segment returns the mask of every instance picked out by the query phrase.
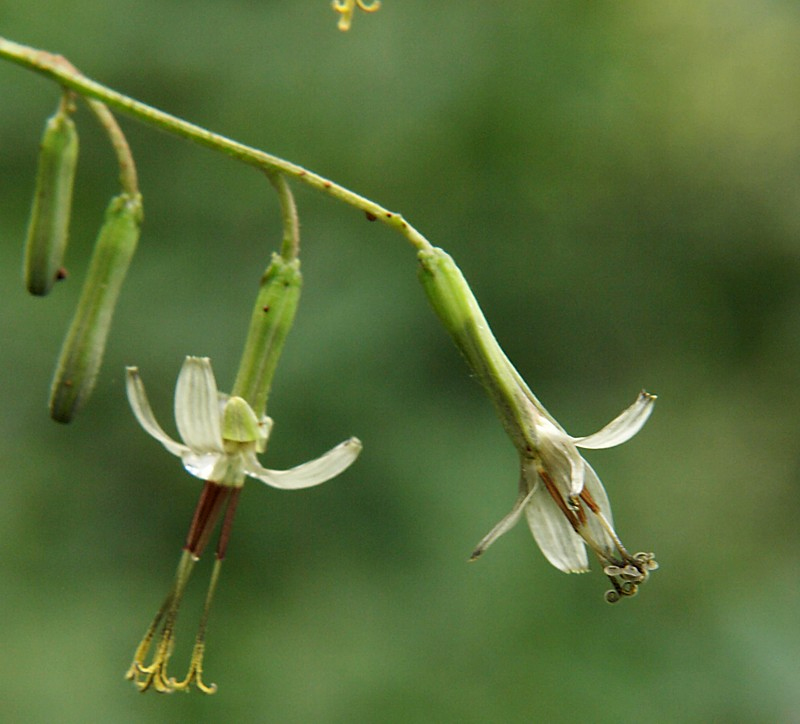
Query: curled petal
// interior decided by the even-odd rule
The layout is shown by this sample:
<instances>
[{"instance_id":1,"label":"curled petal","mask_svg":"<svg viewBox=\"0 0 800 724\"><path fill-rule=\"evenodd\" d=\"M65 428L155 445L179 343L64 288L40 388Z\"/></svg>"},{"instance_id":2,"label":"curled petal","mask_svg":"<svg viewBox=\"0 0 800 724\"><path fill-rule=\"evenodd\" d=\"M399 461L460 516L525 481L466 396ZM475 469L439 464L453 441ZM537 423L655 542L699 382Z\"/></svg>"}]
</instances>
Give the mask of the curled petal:
<instances>
[{"instance_id":1,"label":"curled petal","mask_svg":"<svg viewBox=\"0 0 800 724\"><path fill-rule=\"evenodd\" d=\"M521 492L510 512L498 523L493 528L478 544L470 556L470 561L474 561L485 552L485 550L499 538L510 530L518 523L526 505L535 491L535 489L528 493Z\"/></svg>"},{"instance_id":2,"label":"curled petal","mask_svg":"<svg viewBox=\"0 0 800 724\"><path fill-rule=\"evenodd\" d=\"M588 559L583 541L576 533L544 486L538 486L525 507L525 511L530 529L543 554L553 566L567 573L580 573L588 571Z\"/></svg>"},{"instance_id":3,"label":"curled petal","mask_svg":"<svg viewBox=\"0 0 800 724\"><path fill-rule=\"evenodd\" d=\"M132 409L139 423L145 431L157 440L173 455L181 456L189 452L189 448L171 438L161 427L156 420L146 395L144 386L137 367L127 367L126 384L127 395Z\"/></svg>"},{"instance_id":4,"label":"curled petal","mask_svg":"<svg viewBox=\"0 0 800 724\"><path fill-rule=\"evenodd\" d=\"M223 448L220 419L219 394L209 358L189 357L184 362L177 383L175 395L175 417L179 432L184 441L193 451L212 452L222 452Z\"/></svg>"},{"instance_id":5,"label":"curled petal","mask_svg":"<svg viewBox=\"0 0 800 724\"><path fill-rule=\"evenodd\" d=\"M639 395L635 403L628 408L599 431L589 436L578 438L573 438L574 443L583 449L599 449L612 447L624 443L635 435L643 426L651 414L656 397L643 390Z\"/></svg>"},{"instance_id":6,"label":"curled petal","mask_svg":"<svg viewBox=\"0 0 800 724\"><path fill-rule=\"evenodd\" d=\"M247 475L256 478L273 487L284 489L300 489L314 486L322 483L334 477L342 472L353 463L358 456L362 448L362 444L357 438L353 437L332 449L317 459L300 465L285 471L273 471L262 467L253 454L247 462L243 470Z\"/></svg>"}]
</instances>

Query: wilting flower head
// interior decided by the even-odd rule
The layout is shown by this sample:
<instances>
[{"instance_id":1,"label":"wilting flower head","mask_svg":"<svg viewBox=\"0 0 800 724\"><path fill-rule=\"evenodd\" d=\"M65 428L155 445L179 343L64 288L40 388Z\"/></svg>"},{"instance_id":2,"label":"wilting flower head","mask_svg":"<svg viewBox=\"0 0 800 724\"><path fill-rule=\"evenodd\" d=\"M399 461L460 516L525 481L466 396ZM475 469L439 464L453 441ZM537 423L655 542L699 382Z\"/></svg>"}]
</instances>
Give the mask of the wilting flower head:
<instances>
[{"instance_id":1,"label":"wilting flower head","mask_svg":"<svg viewBox=\"0 0 800 724\"><path fill-rule=\"evenodd\" d=\"M587 437L577 438L570 436L542 410L538 410L531 401L536 446L521 452L521 469L518 498L512 510L478 545L472 556L476 559L498 538L516 524L524 512L532 533L540 548L552 565L567 573L586 572L588 568L586 544L594 551L614 586L606 595L607 600L614 603L622 595L634 595L637 587L657 565L650 553L628 554L614 530L610 504L602 484L595 472L581 455L577 448L596 449L612 447L627 441L640 430L652 411L656 397L642 391L633 405L599 431Z\"/></svg>"},{"instance_id":2,"label":"wilting flower head","mask_svg":"<svg viewBox=\"0 0 800 724\"><path fill-rule=\"evenodd\" d=\"M355 461L362 448L359 440L353 437L335 447L317 459L284 471L269 470L261 466L255 454L265 451L273 422L267 415L259 419L244 398L219 393L209 358L188 356L182 366L175 392L175 418L182 442L178 442L165 433L154 417L137 367L127 367L127 392L132 409L141 426L170 452L181 458L185 469L193 476L222 485L237 487L243 485L246 476L258 479L271 486L284 489L299 489L314 486L335 477Z\"/></svg>"},{"instance_id":3,"label":"wilting flower head","mask_svg":"<svg viewBox=\"0 0 800 724\"><path fill-rule=\"evenodd\" d=\"M652 411L655 396L642 392L631 407L594 435L578 438L568 435L542 405L513 366L497 342L469 286L452 258L439 248L419 251L420 279L434 310L491 398L503 425L519 454L521 471L518 498L513 508L478 545L472 555L475 560L498 538L513 527L524 513L536 540L546 557L554 566L566 572L588 571L586 544L596 553L614 587L605 596L610 603L637 592L637 587L657 565L651 553L628 554L615 532L608 499L599 478L578 451L579 447L589 449L612 447L628 440L640 430Z\"/></svg>"}]
</instances>

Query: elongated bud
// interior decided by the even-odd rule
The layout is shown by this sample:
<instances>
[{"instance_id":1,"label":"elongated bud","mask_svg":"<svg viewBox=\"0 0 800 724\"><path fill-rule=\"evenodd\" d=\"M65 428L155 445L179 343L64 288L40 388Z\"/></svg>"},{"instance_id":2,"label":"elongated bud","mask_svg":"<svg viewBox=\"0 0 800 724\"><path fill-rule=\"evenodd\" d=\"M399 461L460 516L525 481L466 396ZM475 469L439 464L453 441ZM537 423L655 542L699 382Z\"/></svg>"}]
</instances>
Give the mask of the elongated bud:
<instances>
[{"instance_id":1,"label":"elongated bud","mask_svg":"<svg viewBox=\"0 0 800 724\"><path fill-rule=\"evenodd\" d=\"M72 198L73 185L77 163L79 146L76 126L63 106L58 112L48 119L41 142L35 192L27 233L23 273L26 287L31 294L44 296L49 292L59 275L67 244Z\"/></svg>"},{"instance_id":2,"label":"elongated bud","mask_svg":"<svg viewBox=\"0 0 800 724\"><path fill-rule=\"evenodd\" d=\"M507 432L520 451L529 449L537 443L530 438L533 428L534 405L541 406L498 344L465 278L451 257L441 249L433 248L419 251L419 277L433 309L489 395Z\"/></svg>"},{"instance_id":3,"label":"elongated bud","mask_svg":"<svg viewBox=\"0 0 800 724\"><path fill-rule=\"evenodd\" d=\"M91 394L101 364L115 306L138 241L142 212L141 196L123 193L113 199L106 210L105 219L97 239L87 275L73 320L62 348L51 389L50 412L52 418L60 422L69 422Z\"/></svg>"},{"instance_id":4,"label":"elongated bud","mask_svg":"<svg viewBox=\"0 0 800 724\"><path fill-rule=\"evenodd\" d=\"M273 376L287 335L293 323L302 285L299 258L288 261L278 254L273 254L271 262L262 278L251 320L242 360L232 394L244 398L259 416L264 414Z\"/></svg>"}]
</instances>

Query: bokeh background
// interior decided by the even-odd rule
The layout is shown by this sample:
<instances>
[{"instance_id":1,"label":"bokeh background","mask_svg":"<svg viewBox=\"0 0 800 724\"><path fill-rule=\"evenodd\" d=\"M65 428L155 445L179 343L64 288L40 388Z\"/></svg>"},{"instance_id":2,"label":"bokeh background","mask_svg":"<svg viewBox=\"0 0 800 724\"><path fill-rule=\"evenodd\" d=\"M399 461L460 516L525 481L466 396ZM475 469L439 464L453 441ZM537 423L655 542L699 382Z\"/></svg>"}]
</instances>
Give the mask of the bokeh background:
<instances>
[{"instance_id":1,"label":"bokeh background","mask_svg":"<svg viewBox=\"0 0 800 724\"><path fill-rule=\"evenodd\" d=\"M620 412L643 386L660 396L652 421L629 445L588 455L609 490L619 534L632 550L654 550L662 567L636 598L608 607L601 573L567 577L548 565L521 524L475 564L465 562L474 544L509 510L516 493L516 456L483 394L428 308L415 276L414 252L397 234L308 189L296 188L303 229L304 296L269 405L276 424L266 465L289 468L355 433L365 441L364 455L348 473L320 488L289 494L252 483L245 490L210 625L206 672L221 688L216 697L139 695L122 678L137 642L170 583L200 485L135 424L124 395L123 365L139 365L158 416L172 432L172 390L184 355L210 355L223 387L233 380L259 276L280 235L275 196L258 172L123 118L138 165L147 214L140 249L123 292L95 396L72 426L51 423L46 410L49 380L104 207L117 188L114 158L86 109L77 114L82 143L67 280L45 299L27 297L20 282L21 254L42 125L59 98L54 84L9 63L0 63L0 465L0 709L6 722L800 722L800 574L797 521L800 510L800 5L783 0L705 2L432 2L387 0L377 15L357 15L350 34L339 33L328 2L260 0L25 0L0 8L1 35L65 55L91 77L147 102L320 172L402 214L461 264L503 346L539 397L570 432L586 435ZM182 610L174 674L187 659L210 566L203 561Z\"/></svg>"}]
</instances>

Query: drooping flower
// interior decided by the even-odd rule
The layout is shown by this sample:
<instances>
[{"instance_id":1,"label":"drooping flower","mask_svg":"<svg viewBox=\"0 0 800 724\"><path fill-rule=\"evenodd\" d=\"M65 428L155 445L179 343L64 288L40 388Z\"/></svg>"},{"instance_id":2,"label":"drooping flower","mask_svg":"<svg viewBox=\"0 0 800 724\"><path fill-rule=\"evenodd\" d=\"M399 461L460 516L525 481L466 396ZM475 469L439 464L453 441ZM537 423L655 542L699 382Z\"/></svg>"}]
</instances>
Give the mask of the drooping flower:
<instances>
[{"instance_id":1,"label":"drooping flower","mask_svg":"<svg viewBox=\"0 0 800 724\"><path fill-rule=\"evenodd\" d=\"M213 597L228 544L234 514L246 476L256 478L273 487L294 490L317 485L339 474L355 461L361 449L358 438L350 438L317 459L285 471L268 470L259 463L256 454L265 451L273 421L264 415L260 419L243 397L219 394L209 358L187 357L179 375L175 396L175 418L182 442L174 440L157 424L136 367L127 369L127 390L130 403L139 424L172 454L178 456L189 473L205 481L182 552L172 587L138 647L125 678L133 680L141 691L151 688L163 693L187 689L193 683L204 693L215 693L216 686L203 683L203 663L206 627ZM175 626L180 604L194 566L203 552L221 516L222 522L215 554L215 561L187 675L181 682L168 675L167 668L174 646ZM156 650L149 665L145 661L158 632Z\"/></svg>"},{"instance_id":2,"label":"drooping flower","mask_svg":"<svg viewBox=\"0 0 800 724\"><path fill-rule=\"evenodd\" d=\"M513 527L524 513L535 538L546 557L553 565L565 572L582 572L588 570L586 544L595 552L613 586L606 594L606 600L613 602L636 593L638 587L657 566L652 553L628 553L614 530L608 497L597 475L577 450L612 447L628 440L640 430L652 412L655 396L642 391L634 404L597 433L583 438L570 437L546 410L511 363L496 340L468 284L452 258L441 249L432 248L419 251L419 276L433 308L492 401L499 417L520 458L519 494L511 512L499 522L477 546L470 559L475 560L498 538Z\"/></svg>"}]
</instances>

